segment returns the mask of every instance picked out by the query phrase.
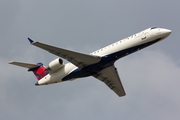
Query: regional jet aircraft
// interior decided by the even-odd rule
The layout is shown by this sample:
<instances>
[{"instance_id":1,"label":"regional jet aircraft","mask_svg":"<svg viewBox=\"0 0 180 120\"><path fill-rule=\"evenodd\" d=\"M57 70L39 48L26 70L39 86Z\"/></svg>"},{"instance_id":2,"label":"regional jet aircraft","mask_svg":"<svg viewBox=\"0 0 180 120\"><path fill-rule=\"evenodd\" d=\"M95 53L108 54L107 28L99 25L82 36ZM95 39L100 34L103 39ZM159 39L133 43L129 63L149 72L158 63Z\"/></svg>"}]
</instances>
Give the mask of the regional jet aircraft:
<instances>
[{"instance_id":1,"label":"regional jet aircraft","mask_svg":"<svg viewBox=\"0 0 180 120\"><path fill-rule=\"evenodd\" d=\"M38 42L36 42L29 38L28 39L32 45L43 49L51 53L60 57L50 62L47 68L44 67L42 63L33 64L17 62L10 62L10 65L11 64L23 67L28 68L28 71L32 71L35 75L38 80L35 84L36 85L47 85L61 82L71 80L69 81L74 80L77 78L92 76L98 79L103 82L120 97L125 96L125 92L119 76L116 68L114 64L117 60L132 53L142 49L158 42L166 38L171 34L171 30L166 29L162 28L152 27L131 36L123 39L105 47L93 52L89 54L80 53L69 50L64 49L53 46ZM60 58L63 58L70 62L66 64L64 64L62 59Z\"/></svg>"}]
</instances>

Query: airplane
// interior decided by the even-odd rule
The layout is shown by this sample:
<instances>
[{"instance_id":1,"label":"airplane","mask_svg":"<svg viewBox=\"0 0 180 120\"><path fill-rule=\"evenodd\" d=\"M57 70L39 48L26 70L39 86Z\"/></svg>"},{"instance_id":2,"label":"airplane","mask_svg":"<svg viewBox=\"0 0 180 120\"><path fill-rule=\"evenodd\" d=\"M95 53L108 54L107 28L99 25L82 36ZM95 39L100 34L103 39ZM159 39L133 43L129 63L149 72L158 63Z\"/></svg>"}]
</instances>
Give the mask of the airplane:
<instances>
[{"instance_id":1,"label":"airplane","mask_svg":"<svg viewBox=\"0 0 180 120\"><path fill-rule=\"evenodd\" d=\"M9 64L17 65L18 66L28 68L28 71L32 71L35 75L38 80L35 84L36 86L53 84L56 83L75 80L75 79L85 77L92 76L98 79L103 82L120 97L126 95L126 94L119 76L118 73L117 69L114 65L115 62L119 59L142 49L158 42L161 41L166 38L170 35L172 31L168 29L160 28L156 27L152 27L131 36L123 39L105 47L91 53L90 54L86 54L68 50L53 46L38 42L33 41L32 39L28 38L30 44L45 50L51 53L60 57L50 62L47 68L42 65L44 64L41 63L33 64L18 62L10 62ZM62 59L60 58L63 58L70 62L66 64L64 64Z\"/></svg>"}]
</instances>

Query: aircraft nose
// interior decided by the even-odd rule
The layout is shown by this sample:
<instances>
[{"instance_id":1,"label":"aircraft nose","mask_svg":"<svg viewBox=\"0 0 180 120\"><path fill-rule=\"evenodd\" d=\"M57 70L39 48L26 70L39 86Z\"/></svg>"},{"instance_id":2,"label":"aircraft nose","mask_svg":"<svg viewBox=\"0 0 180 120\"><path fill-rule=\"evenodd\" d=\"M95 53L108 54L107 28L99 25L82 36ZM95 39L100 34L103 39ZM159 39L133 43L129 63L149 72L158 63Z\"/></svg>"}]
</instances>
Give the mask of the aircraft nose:
<instances>
[{"instance_id":1,"label":"aircraft nose","mask_svg":"<svg viewBox=\"0 0 180 120\"><path fill-rule=\"evenodd\" d=\"M162 29L162 34L166 37L167 37L173 32L171 30L167 29Z\"/></svg>"}]
</instances>

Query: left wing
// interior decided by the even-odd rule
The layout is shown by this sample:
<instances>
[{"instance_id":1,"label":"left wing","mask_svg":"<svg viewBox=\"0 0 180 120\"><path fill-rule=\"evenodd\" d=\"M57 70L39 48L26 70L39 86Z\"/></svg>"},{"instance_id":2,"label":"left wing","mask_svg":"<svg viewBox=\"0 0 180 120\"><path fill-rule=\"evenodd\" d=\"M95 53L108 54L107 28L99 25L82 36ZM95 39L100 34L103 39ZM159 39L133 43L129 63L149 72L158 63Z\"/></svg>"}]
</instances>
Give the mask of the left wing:
<instances>
[{"instance_id":1,"label":"left wing","mask_svg":"<svg viewBox=\"0 0 180 120\"><path fill-rule=\"evenodd\" d=\"M98 73L92 76L100 80L105 83L108 87L116 93L119 97L123 96L127 95L126 94L123 87L119 76L117 70L117 69L113 66L106 68L101 71Z\"/></svg>"},{"instance_id":2,"label":"left wing","mask_svg":"<svg viewBox=\"0 0 180 120\"><path fill-rule=\"evenodd\" d=\"M29 38L28 39L32 45L36 46L45 50L53 54L63 58L74 64L76 66L81 69L89 65L99 62L101 59L100 57L88 55L86 54L76 52L64 49L56 47L42 43L38 42L35 42Z\"/></svg>"}]
</instances>

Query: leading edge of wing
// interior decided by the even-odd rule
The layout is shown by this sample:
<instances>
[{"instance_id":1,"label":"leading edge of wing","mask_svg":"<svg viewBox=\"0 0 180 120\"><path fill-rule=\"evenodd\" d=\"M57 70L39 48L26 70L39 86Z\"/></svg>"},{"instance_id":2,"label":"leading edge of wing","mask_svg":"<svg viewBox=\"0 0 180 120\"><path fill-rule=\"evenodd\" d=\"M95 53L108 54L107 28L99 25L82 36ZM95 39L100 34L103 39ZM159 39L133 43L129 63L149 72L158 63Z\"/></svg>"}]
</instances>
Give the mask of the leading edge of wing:
<instances>
[{"instance_id":1,"label":"leading edge of wing","mask_svg":"<svg viewBox=\"0 0 180 120\"><path fill-rule=\"evenodd\" d=\"M33 41L32 39L28 38L28 39L32 45L33 45L40 48L45 50L53 54L63 58L70 62L81 69L84 67L88 66L89 65L94 64L100 61L101 59L101 57L94 56L90 55L77 52L69 50L64 49L57 47L42 43Z\"/></svg>"},{"instance_id":2,"label":"leading edge of wing","mask_svg":"<svg viewBox=\"0 0 180 120\"><path fill-rule=\"evenodd\" d=\"M113 66L106 68L101 71L98 73L92 76L94 77L105 83L108 87L112 90L120 97L125 96L126 94L125 92L119 76L117 70L114 66Z\"/></svg>"}]
</instances>

